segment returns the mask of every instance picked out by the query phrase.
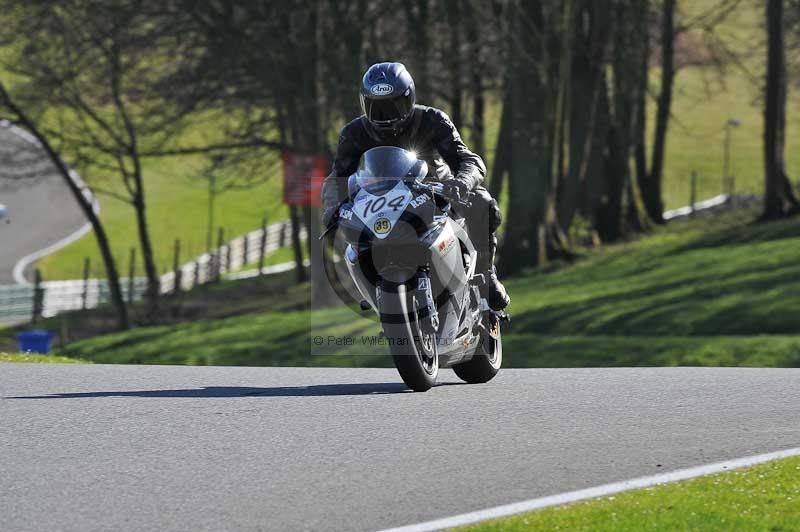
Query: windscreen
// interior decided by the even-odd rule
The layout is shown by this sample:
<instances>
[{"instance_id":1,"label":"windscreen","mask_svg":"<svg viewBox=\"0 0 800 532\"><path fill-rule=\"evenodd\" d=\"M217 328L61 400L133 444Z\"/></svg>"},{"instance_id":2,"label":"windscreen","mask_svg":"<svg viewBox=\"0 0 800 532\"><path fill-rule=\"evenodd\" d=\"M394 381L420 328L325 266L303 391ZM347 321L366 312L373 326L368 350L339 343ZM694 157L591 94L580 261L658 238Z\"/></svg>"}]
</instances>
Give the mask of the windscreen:
<instances>
[{"instance_id":1,"label":"windscreen","mask_svg":"<svg viewBox=\"0 0 800 532\"><path fill-rule=\"evenodd\" d=\"M422 161L418 160L414 153L397 147L378 147L367 151L362 156L356 176L358 186L369 191L379 188L386 189L393 187L396 182L407 178L423 178L427 171L427 165Z\"/></svg>"}]
</instances>

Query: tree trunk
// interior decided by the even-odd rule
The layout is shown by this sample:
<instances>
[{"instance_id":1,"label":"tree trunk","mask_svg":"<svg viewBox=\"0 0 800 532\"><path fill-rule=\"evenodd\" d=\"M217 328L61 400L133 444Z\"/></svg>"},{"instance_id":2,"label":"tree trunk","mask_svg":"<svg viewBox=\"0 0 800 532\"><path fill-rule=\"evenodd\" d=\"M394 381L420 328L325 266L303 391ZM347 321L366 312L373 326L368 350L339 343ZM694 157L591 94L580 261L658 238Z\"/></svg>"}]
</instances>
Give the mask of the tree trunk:
<instances>
[{"instance_id":1,"label":"tree trunk","mask_svg":"<svg viewBox=\"0 0 800 532\"><path fill-rule=\"evenodd\" d=\"M160 294L160 280L157 269L146 216L146 205L144 199L144 186L141 173L138 167L134 173L136 192L133 202L136 216L138 234L144 267L148 285L146 297L147 301L147 317L149 321L156 319L158 314Z\"/></svg>"},{"instance_id":2,"label":"tree trunk","mask_svg":"<svg viewBox=\"0 0 800 532\"><path fill-rule=\"evenodd\" d=\"M461 130L463 125L463 120L462 105L463 97L461 51L461 33L462 29L461 12L462 7L459 0L447 0L443 5L447 11L448 28L450 40L449 41L449 49L446 54L449 62L449 72L451 89L450 92L450 117L457 129Z\"/></svg>"},{"instance_id":3,"label":"tree trunk","mask_svg":"<svg viewBox=\"0 0 800 532\"><path fill-rule=\"evenodd\" d=\"M649 224L647 219L651 216L648 202L653 211L658 212L660 208L663 214L663 206L659 207L660 203L660 192L653 193L645 190L649 183L647 163L646 137L647 123L647 99L649 83L649 58L650 52L649 33L646 29L643 33L642 51L640 58L639 86L636 96L636 115L633 135L635 176L645 213L639 213L639 220L644 230ZM646 201L645 197L649 192L651 196Z\"/></svg>"},{"instance_id":4,"label":"tree trunk","mask_svg":"<svg viewBox=\"0 0 800 532\"><path fill-rule=\"evenodd\" d=\"M641 191L637 179L641 174L639 165L647 161L640 161L640 151L644 151L646 108L646 94L648 83L649 31L647 31L648 9L648 0L630 1L628 17L631 27L636 28L630 33L629 43L625 46L630 52L625 55L624 74L626 78L624 82L625 88L619 103L626 116L625 123L625 155L626 159L625 176L625 193L624 232L642 232L648 228L646 209L642 209ZM632 175L630 163L631 155L637 173Z\"/></svg>"},{"instance_id":5,"label":"tree trunk","mask_svg":"<svg viewBox=\"0 0 800 532\"><path fill-rule=\"evenodd\" d=\"M318 76L321 69L321 51L324 45L320 29L319 7L311 3L308 8L308 16L302 19L292 19L292 23L301 26L293 32L297 36L295 56L290 58L286 66L291 72L297 59L306 67L297 72L297 86L303 89L300 91L289 90L285 96L289 116L295 117L290 126L293 139L296 146L306 153L319 154L326 151L320 111L323 80ZM321 215L319 209L309 207L304 209L305 224L308 231L308 243L312 289L312 304L319 307L332 305L338 300L327 277L322 250L322 244L318 239L321 233L320 224Z\"/></svg>"},{"instance_id":6,"label":"tree trunk","mask_svg":"<svg viewBox=\"0 0 800 532\"><path fill-rule=\"evenodd\" d=\"M625 154L625 144L618 124L614 124L609 130L607 141L607 157L605 168L606 193L598 214L598 224L597 228L601 238L605 242L612 242L620 238L621 232L623 198L627 161Z\"/></svg>"},{"instance_id":7,"label":"tree trunk","mask_svg":"<svg viewBox=\"0 0 800 532\"><path fill-rule=\"evenodd\" d=\"M5 106L13 113L20 125L31 133L39 142L65 182L76 201L92 227L102 258L105 267L112 305L115 309L118 330L127 330L130 326L129 318L119 282L119 276L115 261L103 225L95 212L92 204L75 182L62 159L26 113L12 101L4 86L0 82L0 106Z\"/></svg>"},{"instance_id":8,"label":"tree trunk","mask_svg":"<svg viewBox=\"0 0 800 532\"><path fill-rule=\"evenodd\" d=\"M501 117L498 136L494 156L494 160L488 187L490 194L499 201L501 194L505 175L510 171L511 141L511 112L512 106L510 102L508 84L506 84L506 95L503 99Z\"/></svg>"},{"instance_id":9,"label":"tree trunk","mask_svg":"<svg viewBox=\"0 0 800 532\"><path fill-rule=\"evenodd\" d=\"M486 157L485 128L484 122L485 108L485 100L480 73L473 73L472 81L473 101L472 131L471 140L473 150L482 157Z\"/></svg>"},{"instance_id":10,"label":"tree trunk","mask_svg":"<svg viewBox=\"0 0 800 532\"><path fill-rule=\"evenodd\" d=\"M627 181L625 188L625 195L624 232L634 232L639 233L647 231L647 225L643 218L641 210L639 206L639 199L636 194L636 188L632 178Z\"/></svg>"},{"instance_id":11,"label":"tree trunk","mask_svg":"<svg viewBox=\"0 0 800 532\"><path fill-rule=\"evenodd\" d=\"M647 27L647 23L649 12L649 0L637 0L633 15L634 27L641 29L639 35L631 37L633 42L638 45L638 56L632 55L630 70L632 78L631 83L631 104L634 110L631 114L633 122L629 136L633 155L634 175L628 168L628 179L625 186L626 207L625 211L626 231L633 231L639 233L648 230L650 226L649 219L642 197L641 182L643 177L647 177L647 152L645 146L647 123L647 90L649 78L650 37Z\"/></svg>"},{"instance_id":12,"label":"tree trunk","mask_svg":"<svg viewBox=\"0 0 800 532\"><path fill-rule=\"evenodd\" d=\"M762 220L778 219L798 210L798 202L793 193L791 184L785 172L785 114L787 85L783 29L783 0L768 0L766 8L768 47L764 125L765 191L763 212L761 216Z\"/></svg>"},{"instance_id":13,"label":"tree trunk","mask_svg":"<svg viewBox=\"0 0 800 532\"><path fill-rule=\"evenodd\" d=\"M544 19L541 0L515 0L509 8L509 35L512 51L508 66L508 90L510 146L508 219L514 221L507 224L500 255L499 269L502 275L514 273L542 258L542 243L545 237L543 225L550 172L548 148L548 133L545 126L545 105L530 105L531 101L546 102L547 92L539 65L544 57L542 35L544 31Z\"/></svg>"},{"instance_id":14,"label":"tree trunk","mask_svg":"<svg viewBox=\"0 0 800 532\"><path fill-rule=\"evenodd\" d=\"M601 79L598 90L596 114L593 129L593 137L589 160L586 166L586 174L581 184L583 202L581 208L581 212L588 222L593 232L593 242L601 243L599 227L602 223L602 207L607 200L607 145L611 127L611 121L609 103L609 96L605 68L601 72Z\"/></svg>"},{"instance_id":15,"label":"tree trunk","mask_svg":"<svg viewBox=\"0 0 800 532\"><path fill-rule=\"evenodd\" d=\"M569 166L562 183L558 200L558 222L566 231L570 226L574 216L581 205L585 191L585 183L592 164L596 164L597 158L593 156L596 144L604 145L605 139L602 133L597 137L597 119L599 102L601 95L600 86L603 81L603 73L606 63L606 52L612 19L608 15L610 9L606 0L584 0L582 7L576 14L578 24L571 60L571 72L568 137L569 141ZM588 19L588 29L579 23Z\"/></svg>"},{"instance_id":16,"label":"tree trunk","mask_svg":"<svg viewBox=\"0 0 800 532\"><path fill-rule=\"evenodd\" d=\"M464 2L465 11L471 14L466 18L465 25L466 37L469 43L470 52L469 65L470 63L469 83L472 99L472 112L471 135L470 139L473 151L485 158L486 154L485 129L485 94L483 78L483 62L481 56L481 52L484 44L479 27L479 7L476 2Z\"/></svg>"},{"instance_id":17,"label":"tree trunk","mask_svg":"<svg viewBox=\"0 0 800 532\"><path fill-rule=\"evenodd\" d=\"M635 141L638 116L637 104L641 98L638 93L642 85L641 55L643 51L643 39L636 33L636 29L644 31L647 12L645 0L630 1L617 4L614 13L617 28L628 28L614 33L613 44L613 76L610 87L605 93L609 95L610 125L607 140L606 184L605 197L599 212L598 231L603 241L615 241L623 235L623 220L628 222L625 228L638 228L642 225L639 220L635 189L630 170L630 163ZM624 200L627 195L627 211Z\"/></svg>"},{"instance_id":18,"label":"tree trunk","mask_svg":"<svg viewBox=\"0 0 800 532\"><path fill-rule=\"evenodd\" d=\"M363 43L366 33L364 26L364 19L368 12L367 0L358 0L351 2L342 2L338 0L329 0L323 6L324 14L332 19L331 23L326 27L326 42L331 45L323 50L324 58L323 62L329 74L333 77L344 80L360 80L363 73L362 55ZM336 109L348 120L361 114L360 106L358 98L354 96L351 85L347 83L338 83L328 88L333 95L332 99L335 101Z\"/></svg>"},{"instance_id":19,"label":"tree trunk","mask_svg":"<svg viewBox=\"0 0 800 532\"><path fill-rule=\"evenodd\" d=\"M566 138L570 123L570 100L569 96L572 79L572 50L575 39L574 24L575 20L574 11L575 0L563 0L562 5L562 15L561 28L555 41L552 56L557 59L553 69L555 80L548 85L556 85L551 147L550 184L548 192L545 218L547 255L540 258L539 263L550 258L568 258L572 257L565 231L569 227L559 225L557 209L558 197L564 192L559 188L566 176L565 168L567 147Z\"/></svg>"},{"instance_id":20,"label":"tree trunk","mask_svg":"<svg viewBox=\"0 0 800 532\"><path fill-rule=\"evenodd\" d=\"M675 73L674 64L674 42L675 38L674 19L676 0L664 0L661 43L662 52L661 63L661 84L658 98L656 120L650 172L645 183L640 184L646 209L651 219L656 223L664 224L663 211L662 186L663 168L666 149L667 132L671 109L673 86Z\"/></svg>"},{"instance_id":21,"label":"tree trunk","mask_svg":"<svg viewBox=\"0 0 800 532\"><path fill-rule=\"evenodd\" d=\"M413 52L413 68L412 73L414 77L418 95L423 97L423 101L430 101L433 96L430 91L430 82L428 57L430 49L430 39L429 0L409 0L402 3L405 9L407 35L411 42L411 48Z\"/></svg>"}]
</instances>

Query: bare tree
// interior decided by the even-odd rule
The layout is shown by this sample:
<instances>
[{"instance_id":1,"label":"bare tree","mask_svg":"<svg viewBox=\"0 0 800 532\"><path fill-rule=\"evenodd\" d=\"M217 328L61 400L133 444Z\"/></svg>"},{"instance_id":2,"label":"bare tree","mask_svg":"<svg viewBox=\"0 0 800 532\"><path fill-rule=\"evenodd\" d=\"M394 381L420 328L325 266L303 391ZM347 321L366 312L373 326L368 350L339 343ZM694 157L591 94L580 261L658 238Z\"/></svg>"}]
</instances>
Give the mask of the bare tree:
<instances>
[{"instance_id":1,"label":"bare tree","mask_svg":"<svg viewBox=\"0 0 800 532\"><path fill-rule=\"evenodd\" d=\"M105 230L99 218L95 212L93 204L76 182L61 156L52 145L49 140L37 125L32 117L14 101L5 86L0 81L0 110L5 110L10 113L12 122L28 131L38 142L68 187L72 195L92 227L104 264L111 297L111 302L115 310L117 318L117 327L121 330L128 329L130 325L126 306L123 299L120 285L118 272Z\"/></svg>"},{"instance_id":2,"label":"bare tree","mask_svg":"<svg viewBox=\"0 0 800 532\"><path fill-rule=\"evenodd\" d=\"M768 0L766 7L766 21L768 45L767 58L767 69L765 91L764 128L765 191L764 208L761 218L765 220L777 219L800 211L800 205L793 192L792 187L785 170L785 147L787 80L784 41L783 0Z\"/></svg>"},{"instance_id":3,"label":"bare tree","mask_svg":"<svg viewBox=\"0 0 800 532\"><path fill-rule=\"evenodd\" d=\"M162 12L158 6L134 0L115 0L111 2L92 0L58 6L12 0L4 0L7 16L13 16L19 30L6 67L23 79L27 89L20 94L27 106L41 110L42 115L40 128L47 137L57 142L64 157L91 181L96 191L127 203L133 208L147 282L148 315L153 319L157 313L159 296L159 277L148 224L143 161L143 154L157 151L169 142L180 128L182 115L186 110L167 104L161 96L160 78L169 73L174 50L181 47L179 37L166 23L156 23ZM105 183L97 179L97 175L116 176L115 182Z\"/></svg>"},{"instance_id":4,"label":"bare tree","mask_svg":"<svg viewBox=\"0 0 800 532\"><path fill-rule=\"evenodd\" d=\"M639 175L640 179L639 184L643 194L644 203L650 217L653 221L660 224L664 222L662 195L662 177L666 147L668 125L671 111L673 88L675 73L674 57L676 0L663 0L661 38L661 78L657 106L651 166L649 173Z\"/></svg>"},{"instance_id":5,"label":"bare tree","mask_svg":"<svg viewBox=\"0 0 800 532\"><path fill-rule=\"evenodd\" d=\"M576 11L575 35L571 52L571 82L569 88L569 125L568 130L569 164L560 184L558 200L558 221L563 230L568 230L576 213L580 210L585 215L592 211L588 183L599 181L595 176L605 143L605 121L599 119L601 102L604 97L605 71L607 64L607 51L614 21L609 0L583 0L578 3Z\"/></svg>"}]
</instances>

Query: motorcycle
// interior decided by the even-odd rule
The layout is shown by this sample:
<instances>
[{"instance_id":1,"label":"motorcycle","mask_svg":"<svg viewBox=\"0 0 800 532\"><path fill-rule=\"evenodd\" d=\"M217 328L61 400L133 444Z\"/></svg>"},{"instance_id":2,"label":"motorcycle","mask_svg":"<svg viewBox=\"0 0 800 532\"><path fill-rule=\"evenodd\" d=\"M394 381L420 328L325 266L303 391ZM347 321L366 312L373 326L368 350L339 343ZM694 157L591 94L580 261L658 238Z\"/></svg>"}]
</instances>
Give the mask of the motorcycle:
<instances>
[{"instance_id":1,"label":"motorcycle","mask_svg":"<svg viewBox=\"0 0 800 532\"><path fill-rule=\"evenodd\" d=\"M412 152L394 147L376 147L363 154L357 172L348 178L348 198L342 202L322 238L338 229L344 242L343 261L355 287L363 310L375 312L382 326L384 343L388 344L394 364L406 385L415 391L427 391L435 384L440 368L452 368L458 377L468 383L482 383L491 380L498 372L502 363L502 341L499 323L508 318L503 312L493 312L481 296L480 289L486 279L475 271L477 252L467 233L465 218L458 213L470 205L463 201L452 201L442 195L443 187L440 183L426 182L427 164Z\"/></svg>"}]
</instances>

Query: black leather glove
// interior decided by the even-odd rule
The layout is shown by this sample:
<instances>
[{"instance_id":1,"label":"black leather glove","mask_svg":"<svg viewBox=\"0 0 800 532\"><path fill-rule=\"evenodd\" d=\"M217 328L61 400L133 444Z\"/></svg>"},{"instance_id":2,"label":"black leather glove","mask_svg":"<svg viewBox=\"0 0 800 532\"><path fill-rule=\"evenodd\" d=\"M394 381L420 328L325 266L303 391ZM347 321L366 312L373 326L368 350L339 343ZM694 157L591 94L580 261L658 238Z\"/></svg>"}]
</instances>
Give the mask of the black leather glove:
<instances>
[{"instance_id":1,"label":"black leather glove","mask_svg":"<svg viewBox=\"0 0 800 532\"><path fill-rule=\"evenodd\" d=\"M454 202L466 201L470 191L468 187L464 182L457 178L453 178L443 183L443 188L442 195Z\"/></svg>"}]
</instances>

